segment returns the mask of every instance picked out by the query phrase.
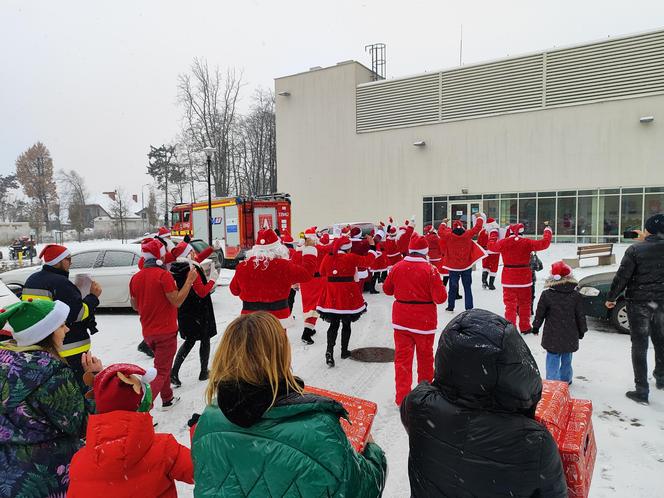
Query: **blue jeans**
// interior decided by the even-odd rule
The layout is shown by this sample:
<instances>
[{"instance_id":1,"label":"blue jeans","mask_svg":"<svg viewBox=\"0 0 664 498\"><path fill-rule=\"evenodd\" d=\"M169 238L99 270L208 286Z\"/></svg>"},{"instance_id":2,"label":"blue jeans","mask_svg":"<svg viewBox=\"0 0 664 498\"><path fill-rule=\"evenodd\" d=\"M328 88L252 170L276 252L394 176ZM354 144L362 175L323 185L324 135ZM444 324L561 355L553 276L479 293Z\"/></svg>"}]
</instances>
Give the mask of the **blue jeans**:
<instances>
[{"instance_id":1,"label":"blue jeans","mask_svg":"<svg viewBox=\"0 0 664 498\"><path fill-rule=\"evenodd\" d=\"M572 362L573 353L555 353L547 352L546 361L546 380L562 381L570 383L572 382L573 375Z\"/></svg>"},{"instance_id":2,"label":"blue jeans","mask_svg":"<svg viewBox=\"0 0 664 498\"><path fill-rule=\"evenodd\" d=\"M449 271L449 278L448 308L453 310L455 306L456 296L458 295L459 285L459 279L462 282L464 290L465 309L468 310L473 309L473 300L471 284L472 284L472 269L468 269L463 271Z\"/></svg>"}]
</instances>

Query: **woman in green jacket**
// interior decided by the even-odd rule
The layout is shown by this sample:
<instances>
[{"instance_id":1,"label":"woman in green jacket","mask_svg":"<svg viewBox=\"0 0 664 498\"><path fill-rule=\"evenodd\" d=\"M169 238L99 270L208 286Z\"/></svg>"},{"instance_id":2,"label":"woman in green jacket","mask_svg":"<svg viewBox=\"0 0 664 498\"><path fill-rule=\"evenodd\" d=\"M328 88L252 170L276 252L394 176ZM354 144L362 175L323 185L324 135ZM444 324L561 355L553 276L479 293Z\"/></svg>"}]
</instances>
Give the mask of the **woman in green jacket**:
<instances>
[{"instance_id":1,"label":"woman in green jacket","mask_svg":"<svg viewBox=\"0 0 664 498\"><path fill-rule=\"evenodd\" d=\"M361 455L350 446L338 419L346 413L340 404L329 398L303 393L303 382L292 375L290 346L280 322L269 313L261 312L240 316L228 326L214 358L207 393L208 406L199 419L193 438L192 455L194 461L195 497L253 498L306 497L371 498L381 496L386 476L386 462L382 449L370 441Z\"/></svg>"}]
</instances>

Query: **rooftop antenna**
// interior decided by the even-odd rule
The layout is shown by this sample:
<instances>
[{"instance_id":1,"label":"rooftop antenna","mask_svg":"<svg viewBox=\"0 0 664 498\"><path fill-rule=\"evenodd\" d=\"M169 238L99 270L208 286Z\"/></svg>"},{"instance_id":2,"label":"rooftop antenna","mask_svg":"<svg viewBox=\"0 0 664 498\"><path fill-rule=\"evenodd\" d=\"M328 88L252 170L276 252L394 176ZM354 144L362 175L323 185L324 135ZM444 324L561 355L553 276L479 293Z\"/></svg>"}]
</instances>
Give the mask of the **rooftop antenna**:
<instances>
[{"instance_id":1,"label":"rooftop antenna","mask_svg":"<svg viewBox=\"0 0 664 498\"><path fill-rule=\"evenodd\" d=\"M463 26L461 23L460 33L460 37L459 56L459 66L462 66L463 45Z\"/></svg>"},{"instance_id":2,"label":"rooftop antenna","mask_svg":"<svg viewBox=\"0 0 664 498\"><path fill-rule=\"evenodd\" d=\"M371 56L371 67L373 74L373 81L375 81L386 78L386 45L383 43L376 43L374 44L366 45L364 50L369 52Z\"/></svg>"}]
</instances>

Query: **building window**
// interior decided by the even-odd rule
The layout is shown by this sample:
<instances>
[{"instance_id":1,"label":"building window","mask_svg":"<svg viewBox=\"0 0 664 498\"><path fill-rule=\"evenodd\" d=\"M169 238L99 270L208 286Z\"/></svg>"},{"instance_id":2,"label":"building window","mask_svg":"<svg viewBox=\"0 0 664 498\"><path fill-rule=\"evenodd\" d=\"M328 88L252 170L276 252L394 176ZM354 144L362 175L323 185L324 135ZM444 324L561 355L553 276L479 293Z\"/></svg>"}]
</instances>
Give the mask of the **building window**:
<instances>
[{"instance_id":1,"label":"building window","mask_svg":"<svg viewBox=\"0 0 664 498\"><path fill-rule=\"evenodd\" d=\"M575 236L576 202L576 197L570 197L568 198L558 198L556 232L557 238L563 241L569 241L571 236Z\"/></svg>"},{"instance_id":2,"label":"building window","mask_svg":"<svg viewBox=\"0 0 664 498\"><path fill-rule=\"evenodd\" d=\"M501 199L500 204L500 215L499 222L501 226L504 226L516 223L518 218L517 199Z\"/></svg>"},{"instance_id":3,"label":"building window","mask_svg":"<svg viewBox=\"0 0 664 498\"><path fill-rule=\"evenodd\" d=\"M488 218L492 218L498 221L499 217L499 202L496 200L484 200L484 210Z\"/></svg>"},{"instance_id":4,"label":"building window","mask_svg":"<svg viewBox=\"0 0 664 498\"><path fill-rule=\"evenodd\" d=\"M545 223L547 220L554 231L556 227L556 198L539 198L538 201L537 226L537 233L542 234L545 227Z\"/></svg>"},{"instance_id":5,"label":"building window","mask_svg":"<svg viewBox=\"0 0 664 498\"><path fill-rule=\"evenodd\" d=\"M432 224L433 220L432 215L433 217L433 204L429 202L424 202L423 207L423 225Z\"/></svg>"},{"instance_id":6,"label":"building window","mask_svg":"<svg viewBox=\"0 0 664 498\"><path fill-rule=\"evenodd\" d=\"M579 197L578 200L577 226L578 242L583 243L591 243L596 241L598 220L598 214L597 210L598 198L595 196L591 197Z\"/></svg>"},{"instance_id":7,"label":"building window","mask_svg":"<svg viewBox=\"0 0 664 498\"><path fill-rule=\"evenodd\" d=\"M519 199L519 214L518 218L520 223L524 224L524 234L529 235L535 235L537 222L536 221L536 208L537 200L533 198L534 199Z\"/></svg>"},{"instance_id":8,"label":"building window","mask_svg":"<svg viewBox=\"0 0 664 498\"><path fill-rule=\"evenodd\" d=\"M664 213L664 194L660 193L661 194L646 194L645 199L644 220L656 214Z\"/></svg>"},{"instance_id":9,"label":"building window","mask_svg":"<svg viewBox=\"0 0 664 498\"><path fill-rule=\"evenodd\" d=\"M600 234L600 242L615 242L619 233L619 215L620 203L618 195L609 195L607 196L600 196L598 203L598 221L600 225L599 236Z\"/></svg>"},{"instance_id":10,"label":"building window","mask_svg":"<svg viewBox=\"0 0 664 498\"><path fill-rule=\"evenodd\" d=\"M443 219L447 218L447 202L435 202L433 206L433 224L437 227L443 220Z\"/></svg>"},{"instance_id":11,"label":"building window","mask_svg":"<svg viewBox=\"0 0 664 498\"><path fill-rule=\"evenodd\" d=\"M642 228L643 212L643 195L623 195L621 203L621 232L634 229L640 230Z\"/></svg>"}]
</instances>

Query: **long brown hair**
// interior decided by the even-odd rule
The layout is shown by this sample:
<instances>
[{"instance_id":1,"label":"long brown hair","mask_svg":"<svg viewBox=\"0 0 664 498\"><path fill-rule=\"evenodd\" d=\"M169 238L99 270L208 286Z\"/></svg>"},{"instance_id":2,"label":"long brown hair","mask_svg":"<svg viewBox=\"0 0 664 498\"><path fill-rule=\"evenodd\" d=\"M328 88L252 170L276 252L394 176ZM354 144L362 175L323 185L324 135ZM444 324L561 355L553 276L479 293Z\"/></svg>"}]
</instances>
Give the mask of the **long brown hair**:
<instances>
[{"instance_id":1,"label":"long brown hair","mask_svg":"<svg viewBox=\"0 0 664 498\"><path fill-rule=\"evenodd\" d=\"M225 382L242 382L254 385L270 385L273 397L271 407L274 403L277 396L280 382L285 382L288 389L302 393L302 389L296 381L291 370L291 350L287 336L278 319L265 311L240 316L231 322L226 329L214 357L210 373L210 377L206 392L206 400L209 405L215 397L219 384Z\"/></svg>"},{"instance_id":2,"label":"long brown hair","mask_svg":"<svg viewBox=\"0 0 664 498\"><path fill-rule=\"evenodd\" d=\"M64 359L60 355L58 346L56 346L54 334L53 333L48 336L37 343L36 342L36 346L38 346L45 351L51 354L55 358L59 360L64 362Z\"/></svg>"}]
</instances>

